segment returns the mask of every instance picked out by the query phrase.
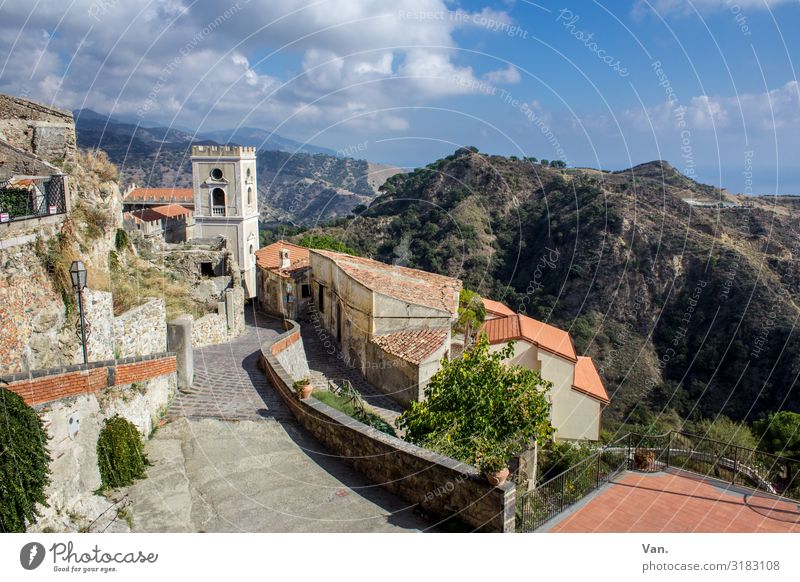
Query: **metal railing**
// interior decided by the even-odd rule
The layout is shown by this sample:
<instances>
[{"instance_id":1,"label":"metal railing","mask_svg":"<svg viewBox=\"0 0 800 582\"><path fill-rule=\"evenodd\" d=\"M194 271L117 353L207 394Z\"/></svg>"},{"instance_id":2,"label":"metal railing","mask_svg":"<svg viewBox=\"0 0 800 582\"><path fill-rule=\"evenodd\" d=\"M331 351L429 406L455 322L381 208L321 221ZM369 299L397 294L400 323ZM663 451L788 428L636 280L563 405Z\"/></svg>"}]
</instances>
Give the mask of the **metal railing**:
<instances>
[{"instance_id":1,"label":"metal railing","mask_svg":"<svg viewBox=\"0 0 800 582\"><path fill-rule=\"evenodd\" d=\"M623 437L579 462L568 469L543 483L537 485L533 490L518 496L517 509L517 532L532 532L606 483L628 467L630 452L627 446L627 437Z\"/></svg>"},{"instance_id":2,"label":"metal railing","mask_svg":"<svg viewBox=\"0 0 800 582\"><path fill-rule=\"evenodd\" d=\"M518 496L517 509L517 532L529 532L537 530L548 521L596 490L625 469L648 472L661 471L669 467L743 486L772 495L800 501L800 461L731 444L684 432L672 431L662 435L646 435L631 433L599 450L558 475L536 486L533 490Z\"/></svg>"},{"instance_id":3,"label":"metal railing","mask_svg":"<svg viewBox=\"0 0 800 582\"><path fill-rule=\"evenodd\" d=\"M33 177L18 179L11 181L0 182L0 222L11 222L51 215L62 214L67 211L64 175L58 174L45 177Z\"/></svg>"}]
</instances>

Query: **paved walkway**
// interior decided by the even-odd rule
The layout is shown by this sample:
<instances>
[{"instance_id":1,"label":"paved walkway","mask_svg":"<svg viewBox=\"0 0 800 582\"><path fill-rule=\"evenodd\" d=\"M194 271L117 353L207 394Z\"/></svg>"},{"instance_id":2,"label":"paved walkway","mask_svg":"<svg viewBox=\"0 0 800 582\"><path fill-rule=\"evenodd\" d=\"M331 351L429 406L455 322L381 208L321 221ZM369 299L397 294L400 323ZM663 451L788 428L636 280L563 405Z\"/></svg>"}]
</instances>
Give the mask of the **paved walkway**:
<instances>
[{"instance_id":1,"label":"paved walkway","mask_svg":"<svg viewBox=\"0 0 800 582\"><path fill-rule=\"evenodd\" d=\"M331 346L326 346L320 337L319 330L311 323L303 323L301 327L301 333L311 375L312 385L317 389L328 389L328 380L337 385L344 379L348 380L375 412L385 421L395 428L395 420L405 409L398 403L381 392L362 377L358 370L347 365L343 359L339 357L338 349L334 355L330 355ZM326 334L329 339L331 334Z\"/></svg>"},{"instance_id":2,"label":"paved walkway","mask_svg":"<svg viewBox=\"0 0 800 582\"><path fill-rule=\"evenodd\" d=\"M229 422L212 419L189 420L181 418L161 427L147 444L146 450L152 465L147 468L148 478L138 481L128 489L128 510L134 532L384 532L423 531L432 526L413 512L409 504L392 495L380 486L371 484L342 461L333 456L296 424L269 419Z\"/></svg>"},{"instance_id":3,"label":"paved walkway","mask_svg":"<svg viewBox=\"0 0 800 582\"><path fill-rule=\"evenodd\" d=\"M165 426L160 427L146 447L149 458L148 478L137 482L129 490L133 531L162 532L205 531L222 532L354 532L415 531L430 529L430 523L413 513L409 505L377 485L373 485L342 460L329 452L295 422L293 416L257 365L262 343L284 331L280 321L256 313L248 306L245 333L227 343L194 350L195 381L192 390L176 395Z\"/></svg>"},{"instance_id":4,"label":"paved walkway","mask_svg":"<svg viewBox=\"0 0 800 582\"><path fill-rule=\"evenodd\" d=\"M205 418L215 418L223 420L257 420L263 418L292 419L291 414L276 391L272 388L263 372L257 368L261 344L283 332L283 326L279 321L265 316L246 307L246 332L227 343L208 346L194 350L194 385L189 391L177 394L170 410L170 417Z\"/></svg>"}]
</instances>

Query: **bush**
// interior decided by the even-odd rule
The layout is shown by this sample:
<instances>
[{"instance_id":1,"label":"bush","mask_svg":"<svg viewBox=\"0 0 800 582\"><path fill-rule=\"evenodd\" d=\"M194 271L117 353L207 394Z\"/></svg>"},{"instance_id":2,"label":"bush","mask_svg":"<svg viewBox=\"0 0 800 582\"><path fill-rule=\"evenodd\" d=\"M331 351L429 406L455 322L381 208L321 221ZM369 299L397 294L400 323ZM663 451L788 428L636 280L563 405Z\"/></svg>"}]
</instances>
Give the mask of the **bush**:
<instances>
[{"instance_id":1,"label":"bush","mask_svg":"<svg viewBox=\"0 0 800 582\"><path fill-rule=\"evenodd\" d=\"M144 445L138 429L130 421L118 415L106 420L98 438L97 450L98 464L104 489L120 487L130 485L137 479L145 477L145 467L149 464L144 451Z\"/></svg>"},{"instance_id":2,"label":"bush","mask_svg":"<svg viewBox=\"0 0 800 582\"><path fill-rule=\"evenodd\" d=\"M550 407L545 394L553 385L542 379L538 372L517 366L508 366L503 362L514 354L513 341L497 352L489 352L489 344L485 334L481 334L476 345L461 357L453 360L443 360L441 369L432 376L425 389L425 400L413 403L397 420L398 427L406 429L405 439L415 444L430 448L455 459L487 469L507 465L511 457L521 452L536 438L541 443L547 442L553 433L549 420Z\"/></svg>"},{"instance_id":3,"label":"bush","mask_svg":"<svg viewBox=\"0 0 800 582\"><path fill-rule=\"evenodd\" d=\"M25 532L26 523L34 523L38 514L36 503L47 506L44 490L49 483L49 467L50 457L46 448L47 436L38 415L19 395L4 388L0 388L0 413L2 417L0 424L0 532Z\"/></svg>"}]
</instances>

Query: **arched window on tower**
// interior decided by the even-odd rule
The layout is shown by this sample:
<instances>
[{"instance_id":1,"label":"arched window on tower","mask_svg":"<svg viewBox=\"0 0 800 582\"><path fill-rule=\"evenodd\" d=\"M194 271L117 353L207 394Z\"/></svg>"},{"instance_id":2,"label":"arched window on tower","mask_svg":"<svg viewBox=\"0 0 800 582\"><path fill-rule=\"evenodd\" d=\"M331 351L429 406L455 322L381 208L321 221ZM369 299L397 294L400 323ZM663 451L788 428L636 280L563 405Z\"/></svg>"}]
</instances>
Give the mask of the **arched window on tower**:
<instances>
[{"instance_id":1,"label":"arched window on tower","mask_svg":"<svg viewBox=\"0 0 800 582\"><path fill-rule=\"evenodd\" d=\"M253 202L252 189L252 187L248 187L247 192L247 200L248 206L252 206Z\"/></svg>"},{"instance_id":2,"label":"arched window on tower","mask_svg":"<svg viewBox=\"0 0 800 582\"><path fill-rule=\"evenodd\" d=\"M212 215L219 216L226 216L226 208L225 191L220 188L214 188L212 192Z\"/></svg>"}]
</instances>

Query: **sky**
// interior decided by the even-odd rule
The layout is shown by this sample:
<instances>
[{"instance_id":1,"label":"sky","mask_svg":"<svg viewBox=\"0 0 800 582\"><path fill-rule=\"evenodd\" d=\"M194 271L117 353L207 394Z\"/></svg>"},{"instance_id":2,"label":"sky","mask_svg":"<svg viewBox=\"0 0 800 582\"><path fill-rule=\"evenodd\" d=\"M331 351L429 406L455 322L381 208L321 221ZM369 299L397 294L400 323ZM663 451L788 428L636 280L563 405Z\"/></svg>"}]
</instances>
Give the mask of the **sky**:
<instances>
[{"instance_id":1,"label":"sky","mask_svg":"<svg viewBox=\"0 0 800 582\"><path fill-rule=\"evenodd\" d=\"M431 0L0 0L0 91L69 109L87 108L147 125L164 125L192 131L258 127L348 155L405 167L421 167L467 144L489 153L565 160L569 165L618 170L662 158L697 181L748 194L800 194L800 93L794 61L800 63L799 0L631 0L567 2L508 0L493 2Z\"/></svg>"}]
</instances>

